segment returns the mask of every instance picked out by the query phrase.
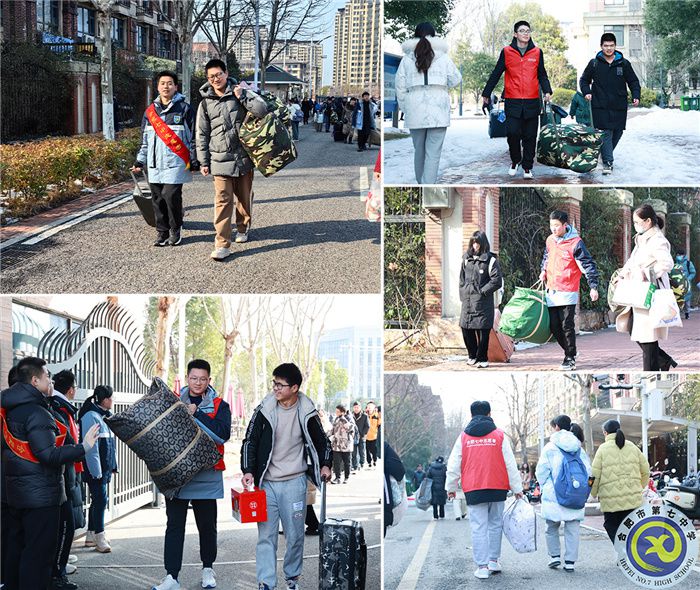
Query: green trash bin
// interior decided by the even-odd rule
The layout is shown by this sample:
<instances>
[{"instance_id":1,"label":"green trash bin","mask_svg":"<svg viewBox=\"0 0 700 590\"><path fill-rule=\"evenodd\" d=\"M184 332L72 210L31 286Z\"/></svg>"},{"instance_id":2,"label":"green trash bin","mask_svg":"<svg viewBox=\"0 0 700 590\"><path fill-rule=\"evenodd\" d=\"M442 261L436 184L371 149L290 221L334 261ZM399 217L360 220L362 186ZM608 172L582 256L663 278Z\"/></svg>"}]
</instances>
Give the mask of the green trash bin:
<instances>
[{"instance_id":1,"label":"green trash bin","mask_svg":"<svg viewBox=\"0 0 700 590\"><path fill-rule=\"evenodd\" d=\"M680 107L682 111L689 111L690 109L690 97L688 96L681 96L681 105Z\"/></svg>"},{"instance_id":2,"label":"green trash bin","mask_svg":"<svg viewBox=\"0 0 700 590\"><path fill-rule=\"evenodd\" d=\"M700 97L691 97L690 100L690 110L700 110Z\"/></svg>"}]
</instances>

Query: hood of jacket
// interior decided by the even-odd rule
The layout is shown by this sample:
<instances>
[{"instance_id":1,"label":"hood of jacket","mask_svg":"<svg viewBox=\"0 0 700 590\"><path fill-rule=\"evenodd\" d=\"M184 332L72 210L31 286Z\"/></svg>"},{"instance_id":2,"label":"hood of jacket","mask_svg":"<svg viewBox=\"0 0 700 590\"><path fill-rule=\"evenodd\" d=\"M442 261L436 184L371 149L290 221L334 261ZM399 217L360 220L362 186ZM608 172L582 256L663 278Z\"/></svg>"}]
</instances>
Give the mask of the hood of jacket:
<instances>
[{"instance_id":1,"label":"hood of jacket","mask_svg":"<svg viewBox=\"0 0 700 590\"><path fill-rule=\"evenodd\" d=\"M430 44L435 54L435 58L448 53L449 47L447 41L439 37L426 37ZM420 38L416 38L414 37L404 42L401 46L402 50L406 55L415 59L415 50Z\"/></svg>"},{"instance_id":2,"label":"hood of jacket","mask_svg":"<svg viewBox=\"0 0 700 590\"><path fill-rule=\"evenodd\" d=\"M200 95L204 98L221 98L216 93L211 83L207 81L199 88ZM234 93L233 92L234 83L230 77L227 81L227 86L224 96Z\"/></svg>"},{"instance_id":3,"label":"hood of jacket","mask_svg":"<svg viewBox=\"0 0 700 590\"><path fill-rule=\"evenodd\" d=\"M623 54L619 51L617 49L614 53L614 58L612 64L616 64L618 62L622 61L624 58ZM603 62L607 64L608 63L604 55L602 50L597 53L596 58L598 60Z\"/></svg>"},{"instance_id":4,"label":"hood of jacket","mask_svg":"<svg viewBox=\"0 0 700 590\"><path fill-rule=\"evenodd\" d=\"M574 453L581 448L581 442L574 434L566 430L561 430L553 433L550 437L550 441L560 449L565 452L570 453Z\"/></svg>"},{"instance_id":5,"label":"hood of jacket","mask_svg":"<svg viewBox=\"0 0 700 590\"><path fill-rule=\"evenodd\" d=\"M569 224L568 229L565 234L561 237L555 237L555 242L559 243L579 237L579 235L575 227L571 224Z\"/></svg>"},{"instance_id":6,"label":"hood of jacket","mask_svg":"<svg viewBox=\"0 0 700 590\"><path fill-rule=\"evenodd\" d=\"M532 40L533 39L530 39L526 48L525 53L526 53L536 47L536 46ZM510 42L510 47L514 48L515 50L520 51L518 47L517 40L514 36L513 39L511 43Z\"/></svg>"},{"instance_id":7,"label":"hood of jacket","mask_svg":"<svg viewBox=\"0 0 700 590\"><path fill-rule=\"evenodd\" d=\"M48 399L40 391L30 384L18 382L2 392L1 401L2 408L9 412L19 406L26 404L37 404L47 408L49 407Z\"/></svg>"},{"instance_id":8,"label":"hood of jacket","mask_svg":"<svg viewBox=\"0 0 700 590\"><path fill-rule=\"evenodd\" d=\"M215 389L210 385L208 385L207 389L202 396L202 400L200 403L201 407L209 406L213 406L213 400L217 397L217 393ZM180 398L183 403L187 404L192 403L191 400L188 386L186 386L180 390Z\"/></svg>"},{"instance_id":9,"label":"hood of jacket","mask_svg":"<svg viewBox=\"0 0 700 590\"><path fill-rule=\"evenodd\" d=\"M464 430L465 433L471 436L480 437L487 435L497 429L497 428L493 420L490 416L486 416L478 415L479 416L474 416Z\"/></svg>"},{"instance_id":10,"label":"hood of jacket","mask_svg":"<svg viewBox=\"0 0 700 590\"><path fill-rule=\"evenodd\" d=\"M168 108L177 103L185 100L185 96L177 91L176 93L166 107L163 106L161 102L161 97L157 96L153 102L162 108Z\"/></svg>"},{"instance_id":11,"label":"hood of jacket","mask_svg":"<svg viewBox=\"0 0 700 590\"><path fill-rule=\"evenodd\" d=\"M277 400L273 392L265 397L261 403L261 410L263 414L273 426L276 426L275 413L275 409L277 405ZM301 392L298 393L298 409L299 415L305 417L317 411L315 405L311 399Z\"/></svg>"}]
</instances>

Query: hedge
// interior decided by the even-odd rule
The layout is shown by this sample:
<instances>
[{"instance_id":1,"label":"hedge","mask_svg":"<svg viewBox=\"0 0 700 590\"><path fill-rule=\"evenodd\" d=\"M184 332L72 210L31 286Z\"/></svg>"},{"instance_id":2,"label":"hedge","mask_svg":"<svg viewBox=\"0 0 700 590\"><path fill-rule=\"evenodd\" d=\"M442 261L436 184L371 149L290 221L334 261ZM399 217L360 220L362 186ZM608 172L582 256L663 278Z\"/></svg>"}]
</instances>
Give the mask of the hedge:
<instances>
[{"instance_id":1,"label":"hedge","mask_svg":"<svg viewBox=\"0 0 700 590\"><path fill-rule=\"evenodd\" d=\"M12 218L27 217L78 197L85 188L101 188L128 178L128 170L133 163L140 143L140 128L131 128L118 133L116 141L108 142L100 134L59 137L0 146L0 165L2 216L3 224Z\"/></svg>"}]
</instances>

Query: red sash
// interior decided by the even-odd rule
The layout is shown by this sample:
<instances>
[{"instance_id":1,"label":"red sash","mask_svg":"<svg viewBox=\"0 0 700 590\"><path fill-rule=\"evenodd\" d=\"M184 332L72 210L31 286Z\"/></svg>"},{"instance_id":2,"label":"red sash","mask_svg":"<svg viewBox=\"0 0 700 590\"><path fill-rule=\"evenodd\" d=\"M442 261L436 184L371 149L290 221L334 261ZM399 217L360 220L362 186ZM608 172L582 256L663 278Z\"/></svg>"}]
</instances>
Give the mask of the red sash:
<instances>
[{"instance_id":1,"label":"red sash","mask_svg":"<svg viewBox=\"0 0 700 590\"><path fill-rule=\"evenodd\" d=\"M3 436L6 443L12 452L21 458L34 463L39 463L38 459L34 455L27 441L23 441L15 437L9 430L6 423L6 412L3 407L0 411L0 422L2 422ZM56 446L59 447L63 445L68 431L67 427L58 420L54 419L60 434L56 438Z\"/></svg>"},{"instance_id":2,"label":"red sash","mask_svg":"<svg viewBox=\"0 0 700 590\"><path fill-rule=\"evenodd\" d=\"M157 135L165 144L169 149L184 161L186 165L186 169L190 169L190 152L178 135L169 128L169 127L156 112L155 105L152 103L147 109L145 114L149 122Z\"/></svg>"},{"instance_id":3,"label":"red sash","mask_svg":"<svg viewBox=\"0 0 700 590\"><path fill-rule=\"evenodd\" d=\"M78 444L79 438L79 430L77 425L71 413L64 407L60 407L58 410L64 413L69 423L69 430L75 444ZM81 461L76 461L74 465L76 473L83 473L83 465Z\"/></svg>"}]
</instances>

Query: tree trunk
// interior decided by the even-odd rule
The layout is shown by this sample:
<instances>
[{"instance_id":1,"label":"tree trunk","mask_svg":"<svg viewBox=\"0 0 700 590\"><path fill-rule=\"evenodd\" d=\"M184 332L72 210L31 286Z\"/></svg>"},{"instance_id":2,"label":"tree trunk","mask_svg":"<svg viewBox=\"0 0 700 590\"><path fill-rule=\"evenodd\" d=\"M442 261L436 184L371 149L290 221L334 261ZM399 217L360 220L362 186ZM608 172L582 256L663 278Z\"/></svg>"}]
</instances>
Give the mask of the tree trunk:
<instances>
[{"instance_id":1,"label":"tree trunk","mask_svg":"<svg viewBox=\"0 0 700 590\"><path fill-rule=\"evenodd\" d=\"M228 391L230 383L230 375L234 344L238 332L234 332L224 337L225 342L224 357L223 389L221 393L224 398Z\"/></svg>"},{"instance_id":2,"label":"tree trunk","mask_svg":"<svg viewBox=\"0 0 700 590\"><path fill-rule=\"evenodd\" d=\"M585 381L581 384L582 390L582 417L586 452L592 459L594 450L591 420L591 408L590 399L592 382L590 377L584 377Z\"/></svg>"},{"instance_id":3,"label":"tree trunk","mask_svg":"<svg viewBox=\"0 0 700 590\"><path fill-rule=\"evenodd\" d=\"M100 53L101 83L102 107L102 117L103 135L106 140L112 141L115 139L112 73L111 23L111 8L98 8L96 12L98 31L97 39Z\"/></svg>"},{"instance_id":4,"label":"tree trunk","mask_svg":"<svg viewBox=\"0 0 700 590\"><path fill-rule=\"evenodd\" d=\"M191 35L187 34L183 34L181 38L182 70L181 92L185 97L186 103L191 103L191 82L192 76L190 66L192 57L193 39Z\"/></svg>"},{"instance_id":5,"label":"tree trunk","mask_svg":"<svg viewBox=\"0 0 700 590\"><path fill-rule=\"evenodd\" d=\"M170 308L174 301L174 297L158 297L158 321L156 331L156 356L155 375L162 379L165 375L167 360L167 347L169 339L168 329Z\"/></svg>"}]
</instances>

